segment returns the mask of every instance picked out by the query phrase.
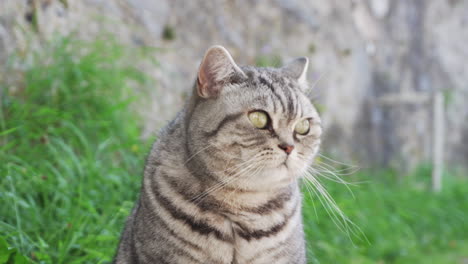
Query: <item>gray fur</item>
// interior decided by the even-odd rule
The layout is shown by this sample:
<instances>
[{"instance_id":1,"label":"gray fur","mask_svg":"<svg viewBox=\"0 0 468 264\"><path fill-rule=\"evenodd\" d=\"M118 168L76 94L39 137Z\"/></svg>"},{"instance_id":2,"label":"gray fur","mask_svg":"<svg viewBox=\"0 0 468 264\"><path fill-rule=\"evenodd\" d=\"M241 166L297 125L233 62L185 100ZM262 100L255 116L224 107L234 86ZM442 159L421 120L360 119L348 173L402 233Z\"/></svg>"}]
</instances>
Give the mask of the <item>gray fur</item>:
<instances>
[{"instance_id":1,"label":"gray fur","mask_svg":"<svg viewBox=\"0 0 468 264\"><path fill-rule=\"evenodd\" d=\"M251 263L306 263L304 237L301 218L301 197L298 186L298 179L311 163L319 148L321 129L319 116L304 93L305 85L303 75L307 67L307 60L301 59L290 68L275 69L271 68L237 67L223 47L213 47L207 53L200 69L199 76L192 95L184 109L162 131L147 159L140 197L126 224L114 263L234 263L238 264ZM248 113L253 110L263 110L271 116L272 129L257 129L249 122ZM294 134L294 124L303 118L311 118L310 133L304 136ZM294 149L289 156L277 146L284 143L294 145Z\"/></svg>"}]
</instances>

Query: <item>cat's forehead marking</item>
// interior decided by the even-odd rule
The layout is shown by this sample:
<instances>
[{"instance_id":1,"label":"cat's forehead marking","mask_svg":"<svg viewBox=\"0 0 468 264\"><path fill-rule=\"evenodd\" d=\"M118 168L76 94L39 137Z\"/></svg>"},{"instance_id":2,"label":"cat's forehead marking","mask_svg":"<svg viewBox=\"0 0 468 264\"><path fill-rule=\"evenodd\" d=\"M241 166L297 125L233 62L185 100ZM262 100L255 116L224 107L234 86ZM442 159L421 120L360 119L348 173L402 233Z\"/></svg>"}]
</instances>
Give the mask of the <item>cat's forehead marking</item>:
<instances>
[{"instance_id":1,"label":"cat's forehead marking","mask_svg":"<svg viewBox=\"0 0 468 264\"><path fill-rule=\"evenodd\" d=\"M250 86L255 89L263 88L261 91L267 94L272 99L267 101L272 103L273 112L287 115L288 119L293 119L301 116L304 114L303 103L305 103L301 99L301 92L299 87L297 87L291 79L283 75L278 69L264 68L245 67L244 70L246 72Z\"/></svg>"}]
</instances>

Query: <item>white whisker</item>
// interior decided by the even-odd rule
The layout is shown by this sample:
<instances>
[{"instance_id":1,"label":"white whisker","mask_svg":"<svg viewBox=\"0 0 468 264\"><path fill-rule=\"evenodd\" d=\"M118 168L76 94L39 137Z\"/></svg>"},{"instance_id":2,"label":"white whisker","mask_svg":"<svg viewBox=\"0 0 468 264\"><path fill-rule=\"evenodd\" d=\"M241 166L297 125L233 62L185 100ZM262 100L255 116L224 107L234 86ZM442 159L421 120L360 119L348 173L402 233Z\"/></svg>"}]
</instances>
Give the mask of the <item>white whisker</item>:
<instances>
[{"instance_id":1,"label":"white whisker","mask_svg":"<svg viewBox=\"0 0 468 264\"><path fill-rule=\"evenodd\" d=\"M264 169L266 167L264 166L259 166L261 167L257 167L257 169L251 173L253 174L249 175L252 177L256 177L258 173ZM237 188L235 188L223 199L223 203L224 202L229 198L236 192ZM261 164L261 161L256 162Z\"/></svg>"},{"instance_id":2,"label":"white whisker","mask_svg":"<svg viewBox=\"0 0 468 264\"><path fill-rule=\"evenodd\" d=\"M307 92L306 95L309 97L311 93L316 87L319 82L329 73L327 72L325 73L320 75L318 79L314 82Z\"/></svg>"},{"instance_id":3,"label":"white whisker","mask_svg":"<svg viewBox=\"0 0 468 264\"><path fill-rule=\"evenodd\" d=\"M313 187L312 190L317 197L331 219L336 226L343 232L348 233L347 229L346 228L346 224L339 220L341 219L342 221L342 216L340 216L340 213L343 214L340 209L336 206L336 208L333 207L328 201L325 197L324 191L321 185L316 181L312 179L313 177L310 178L306 175L305 180L306 178Z\"/></svg>"},{"instance_id":4,"label":"white whisker","mask_svg":"<svg viewBox=\"0 0 468 264\"><path fill-rule=\"evenodd\" d=\"M333 173L333 172L330 171L326 172L330 174L328 175L331 175L335 177L335 179L327 176L327 175L314 170L314 168L310 167L309 169L309 173L313 174L316 173L321 177L328 179L328 180L343 184L347 189L354 199L355 199L354 193L352 191L348 185L355 185L353 184L343 180L338 176Z\"/></svg>"},{"instance_id":5,"label":"white whisker","mask_svg":"<svg viewBox=\"0 0 468 264\"><path fill-rule=\"evenodd\" d=\"M334 163L345 166L351 168L359 168L359 166L352 165L337 161L320 153L317 153L317 155L324 159L325 159L333 163Z\"/></svg>"},{"instance_id":6,"label":"white whisker","mask_svg":"<svg viewBox=\"0 0 468 264\"><path fill-rule=\"evenodd\" d=\"M216 191L222 188L236 179L236 178L241 176L241 174L253 168L254 165L256 165L255 159L259 157L262 153L258 153L248 160L239 164L237 164L223 171L224 173L228 174L229 176L227 178L204 191L204 192L197 195L190 200L195 201L205 197L211 193ZM229 175L231 172L241 167L243 167L233 175Z\"/></svg>"},{"instance_id":7,"label":"white whisker","mask_svg":"<svg viewBox=\"0 0 468 264\"><path fill-rule=\"evenodd\" d=\"M197 155L203 151L210 147L212 147L215 145L210 144L209 145L203 148L192 155L184 162L184 165L192 159Z\"/></svg>"},{"instance_id":8,"label":"white whisker","mask_svg":"<svg viewBox=\"0 0 468 264\"><path fill-rule=\"evenodd\" d=\"M337 205L333 198L331 196L326 190L313 175L307 174L305 178L311 182L316 188L316 190L320 193L319 200L322 196L329 209L327 212L331 217L337 219L334 221L335 225L347 234L351 241L353 241L351 236L352 235L358 238L364 237L368 242L367 238L360 228L345 215Z\"/></svg>"},{"instance_id":9,"label":"white whisker","mask_svg":"<svg viewBox=\"0 0 468 264\"><path fill-rule=\"evenodd\" d=\"M323 162L322 163L309 166L304 173L304 184L309 194L313 193L318 199L334 224L349 237L349 239L353 242L352 236L360 239L363 237L368 242L367 238L360 228L355 224L343 213L334 200L314 175L339 183L344 184L353 197L354 199L354 194L348 185L354 186L358 183L345 181L339 176L346 175L350 175L356 172L353 166L353 172L349 172L349 169L337 170L331 165ZM297 157L306 162L307 160L306 156L301 154ZM317 215L316 210L314 205L314 210ZM340 162L334 162L338 164ZM340 164L344 166L344 163ZM343 171L346 173L341 173Z\"/></svg>"},{"instance_id":10,"label":"white whisker","mask_svg":"<svg viewBox=\"0 0 468 264\"><path fill-rule=\"evenodd\" d=\"M352 175L359 171L361 169L357 167L353 168L346 168L338 169L335 167L322 161L314 164L315 167L320 167L324 169L331 170L336 174L341 176L345 176Z\"/></svg>"},{"instance_id":11,"label":"white whisker","mask_svg":"<svg viewBox=\"0 0 468 264\"><path fill-rule=\"evenodd\" d=\"M248 166L232 176L210 188L197 197L191 200L197 204L199 203L205 198L209 195L221 189L227 185L233 182L243 175L242 174L242 173L250 171L254 166L253 165L255 164L249 164Z\"/></svg>"},{"instance_id":12,"label":"white whisker","mask_svg":"<svg viewBox=\"0 0 468 264\"><path fill-rule=\"evenodd\" d=\"M313 187L311 183L305 179L301 182L303 182L305 187L306 187L307 191L308 194L313 207L316 218L318 219L318 214L315 205L314 200L312 195L313 189Z\"/></svg>"}]
</instances>

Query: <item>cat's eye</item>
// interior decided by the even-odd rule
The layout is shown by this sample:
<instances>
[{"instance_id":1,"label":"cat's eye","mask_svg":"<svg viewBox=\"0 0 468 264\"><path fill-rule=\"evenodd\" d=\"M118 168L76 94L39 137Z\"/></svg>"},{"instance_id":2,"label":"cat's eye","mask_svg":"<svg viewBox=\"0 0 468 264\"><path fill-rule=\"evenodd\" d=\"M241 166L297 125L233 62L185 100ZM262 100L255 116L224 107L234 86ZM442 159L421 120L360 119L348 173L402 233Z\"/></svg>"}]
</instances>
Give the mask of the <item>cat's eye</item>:
<instances>
[{"instance_id":1,"label":"cat's eye","mask_svg":"<svg viewBox=\"0 0 468 264\"><path fill-rule=\"evenodd\" d=\"M296 133L301 134L299 135L304 135L308 133L310 129L310 121L307 119L305 119L297 123L294 129Z\"/></svg>"},{"instance_id":2,"label":"cat's eye","mask_svg":"<svg viewBox=\"0 0 468 264\"><path fill-rule=\"evenodd\" d=\"M266 127L268 124L268 117L266 113L262 111L255 111L248 114L249 119L253 125L257 128L261 129L266 128Z\"/></svg>"}]
</instances>

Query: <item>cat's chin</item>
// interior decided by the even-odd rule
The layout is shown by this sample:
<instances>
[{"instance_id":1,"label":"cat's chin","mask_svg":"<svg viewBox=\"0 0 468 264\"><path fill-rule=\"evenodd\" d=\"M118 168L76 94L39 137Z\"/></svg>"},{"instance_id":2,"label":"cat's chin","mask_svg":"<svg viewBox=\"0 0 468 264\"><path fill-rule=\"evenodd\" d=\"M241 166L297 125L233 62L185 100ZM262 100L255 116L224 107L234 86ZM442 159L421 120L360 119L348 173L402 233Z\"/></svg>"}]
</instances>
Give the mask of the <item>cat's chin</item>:
<instances>
[{"instance_id":1,"label":"cat's chin","mask_svg":"<svg viewBox=\"0 0 468 264\"><path fill-rule=\"evenodd\" d=\"M291 172L291 168L287 167L290 165L282 164L272 168L265 168L254 177L248 179L248 184L257 188L268 190L273 189L282 188L294 182L297 178L293 172Z\"/></svg>"}]
</instances>

